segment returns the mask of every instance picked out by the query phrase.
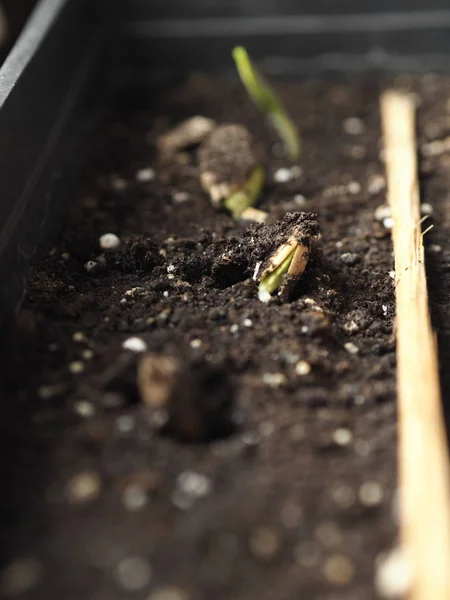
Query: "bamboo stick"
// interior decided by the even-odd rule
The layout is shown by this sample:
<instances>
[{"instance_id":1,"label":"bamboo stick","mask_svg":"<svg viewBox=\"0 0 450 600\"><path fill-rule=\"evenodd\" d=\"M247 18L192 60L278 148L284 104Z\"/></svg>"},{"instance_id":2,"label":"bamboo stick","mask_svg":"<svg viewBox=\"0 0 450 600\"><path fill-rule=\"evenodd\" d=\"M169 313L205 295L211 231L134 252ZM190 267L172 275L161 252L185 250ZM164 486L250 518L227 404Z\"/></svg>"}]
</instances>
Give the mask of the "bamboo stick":
<instances>
[{"instance_id":1,"label":"bamboo stick","mask_svg":"<svg viewBox=\"0 0 450 600\"><path fill-rule=\"evenodd\" d=\"M448 455L439 383L437 348L429 314L423 243L420 225L420 205L415 142L415 107L410 96L389 90L381 97L381 109L383 132L385 142L388 195L394 221L393 235L396 281L397 376L398 410L398 461L400 504L400 542L412 567L413 578L408 600L448 600L450 596L450 496Z\"/></svg>"}]
</instances>

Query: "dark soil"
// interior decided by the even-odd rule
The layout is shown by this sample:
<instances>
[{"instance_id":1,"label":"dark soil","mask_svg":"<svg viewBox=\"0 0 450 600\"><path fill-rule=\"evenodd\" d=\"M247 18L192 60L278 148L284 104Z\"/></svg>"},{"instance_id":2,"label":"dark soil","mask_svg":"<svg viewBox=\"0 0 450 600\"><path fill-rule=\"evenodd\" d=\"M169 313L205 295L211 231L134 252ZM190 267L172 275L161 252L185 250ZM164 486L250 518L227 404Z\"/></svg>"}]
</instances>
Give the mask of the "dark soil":
<instances>
[{"instance_id":1,"label":"dark soil","mask_svg":"<svg viewBox=\"0 0 450 600\"><path fill-rule=\"evenodd\" d=\"M73 197L62 237L32 273L25 303L3 356L4 371L1 434L2 512L1 543L4 553L3 594L17 588L17 569L29 575L28 589L20 596L34 600L63 599L268 600L368 600L376 597L373 584L376 557L395 543L395 373L393 260L390 233L373 215L385 199L380 160L379 86L370 82L345 85L316 82L279 85L284 101L303 134L304 153L291 181L278 182L277 169L292 166L282 154L282 147L238 84L218 83L197 77L140 111L121 107L100 124L90 143L86 170ZM259 253L266 258L273 242L266 226L239 223L213 207L200 185L194 150L181 153L170 163L159 164L154 152L155 138L180 120L199 113L222 123L243 123L267 150L268 179L259 207L269 212L272 223L298 211L317 213L322 233L320 247L288 301L260 302L252 275ZM444 209L450 187L448 153L423 161L425 200L436 204L440 221L426 239L443 249L429 257L436 286L444 277L447 291L433 293L436 323L448 322L450 282L449 219ZM176 358L179 378L165 416L140 400L135 377L139 355L121 346L132 335L144 340L149 351ZM424 102L421 112L421 136L433 139L448 136L450 122L435 80L400 81L416 87ZM98 237L112 231L122 240L119 249L102 251ZM148 182L137 181L135 172L151 165L156 177ZM367 482L374 482L379 495L372 503L367 500ZM442 347L450 347L449 325L440 329ZM349 118L361 119L363 131L348 133L354 124ZM157 596L157 589L172 585L171 595ZM75 361L81 361L83 372L72 374ZM430 122L439 124L439 132L426 132ZM448 372L443 387L450 389Z\"/></svg>"}]
</instances>

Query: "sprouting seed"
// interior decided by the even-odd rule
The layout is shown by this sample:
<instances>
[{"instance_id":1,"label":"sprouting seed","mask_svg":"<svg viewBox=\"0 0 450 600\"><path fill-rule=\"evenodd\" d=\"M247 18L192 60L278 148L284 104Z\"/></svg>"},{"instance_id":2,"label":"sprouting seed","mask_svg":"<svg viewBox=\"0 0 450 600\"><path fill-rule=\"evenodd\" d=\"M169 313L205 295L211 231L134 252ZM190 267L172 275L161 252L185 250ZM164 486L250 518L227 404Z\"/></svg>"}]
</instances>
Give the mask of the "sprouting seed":
<instances>
[{"instance_id":1,"label":"sprouting seed","mask_svg":"<svg viewBox=\"0 0 450 600\"><path fill-rule=\"evenodd\" d=\"M254 67L245 48L240 46L234 48L232 54L240 77L250 97L255 104L268 118L287 147L288 154L291 159L297 159L300 153L300 138L296 127L289 116L279 97L269 84Z\"/></svg>"},{"instance_id":2,"label":"sprouting seed","mask_svg":"<svg viewBox=\"0 0 450 600\"><path fill-rule=\"evenodd\" d=\"M307 265L309 257L309 248L304 244L299 242L292 236L288 241L279 247L269 260L268 267L264 270L259 279L260 283L258 293L261 300L267 301L272 294L279 290L283 282L283 276L286 275L292 280L296 281L303 273Z\"/></svg>"},{"instance_id":3,"label":"sprouting seed","mask_svg":"<svg viewBox=\"0 0 450 600\"><path fill-rule=\"evenodd\" d=\"M248 179L240 189L234 192L227 198L223 202L224 206L229 210L235 219L239 219L244 211L250 207L254 206L258 199L264 184L265 174L263 167L258 164L252 171Z\"/></svg>"}]
</instances>

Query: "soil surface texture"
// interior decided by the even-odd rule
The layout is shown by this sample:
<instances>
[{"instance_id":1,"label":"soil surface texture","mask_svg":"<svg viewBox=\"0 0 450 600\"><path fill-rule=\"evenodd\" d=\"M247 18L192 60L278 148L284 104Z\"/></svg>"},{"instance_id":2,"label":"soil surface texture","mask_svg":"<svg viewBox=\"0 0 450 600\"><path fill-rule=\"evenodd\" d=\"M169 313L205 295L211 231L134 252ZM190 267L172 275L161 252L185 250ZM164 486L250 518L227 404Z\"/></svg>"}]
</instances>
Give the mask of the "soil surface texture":
<instances>
[{"instance_id":1,"label":"soil surface texture","mask_svg":"<svg viewBox=\"0 0 450 600\"><path fill-rule=\"evenodd\" d=\"M121 105L106 114L86 146L87 165L70 202L63 232L32 272L24 305L3 345L0 476L2 481L0 538L3 564L0 596L46 600L50 598L108 600L135 598L146 600L369 600L378 597L374 582L380 555L395 546L397 533L394 302L393 263L389 216L384 208L385 186L378 103L380 85L371 81L282 83L276 86L302 135L303 154L295 165L286 158L282 145L238 83L193 76L181 87L162 94L140 110ZM270 215L264 225L238 221L214 206L201 186L195 146L161 158L156 153L156 139L185 118L197 115L245 126L265 151L266 183L258 207ZM399 79L395 84L412 88L419 99L419 133L424 199L440 216L427 238L433 311L443 351L449 348L450 272L449 218L445 213L450 185L448 82L432 77ZM300 218L313 223L316 214L321 232L305 272L285 300L275 296L267 303L260 302L254 272L289 235L289 226ZM103 249L99 238L109 232L119 236L119 246ZM140 365L148 351L158 364ZM450 390L448 374L443 367L445 390Z\"/></svg>"}]
</instances>

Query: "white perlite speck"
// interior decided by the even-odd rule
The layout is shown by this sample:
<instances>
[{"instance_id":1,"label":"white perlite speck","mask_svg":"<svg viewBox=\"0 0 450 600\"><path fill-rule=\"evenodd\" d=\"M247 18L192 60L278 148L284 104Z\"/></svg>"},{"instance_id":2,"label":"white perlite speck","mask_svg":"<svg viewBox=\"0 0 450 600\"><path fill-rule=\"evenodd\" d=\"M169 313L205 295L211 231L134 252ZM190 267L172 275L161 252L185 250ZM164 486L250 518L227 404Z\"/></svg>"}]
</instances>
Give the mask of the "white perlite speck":
<instances>
[{"instance_id":1,"label":"white perlite speck","mask_svg":"<svg viewBox=\"0 0 450 600\"><path fill-rule=\"evenodd\" d=\"M383 219L383 226L387 229L392 229L394 225L394 219L391 217L387 217Z\"/></svg>"},{"instance_id":2,"label":"white perlite speck","mask_svg":"<svg viewBox=\"0 0 450 600\"><path fill-rule=\"evenodd\" d=\"M152 575L152 570L150 566L143 558L136 556L131 556L122 560L117 567L117 579L122 588L128 591L139 591L146 587L150 583Z\"/></svg>"},{"instance_id":3,"label":"white perlite speck","mask_svg":"<svg viewBox=\"0 0 450 600\"><path fill-rule=\"evenodd\" d=\"M94 261L88 261L84 266L86 270L87 271L89 272L96 268L97 263Z\"/></svg>"},{"instance_id":4,"label":"white perlite speck","mask_svg":"<svg viewBox=\"0 0 450 600\"><path fill-rule=\"evenodd\" d=\"M112 249L117 248L120 244L120 240L118 236L112 233L107 233L102 235L99 239L99 244L102 249Z\"/></svg>"},{"instance_id":5,"label":"white perlite speck","mask_svg":"<svg viewBox=\"0 0 450 600\"><path fill-rule=\"evenodd\" d=\"M358 494L360 502L365 506L370 507L374 507L378 505L382 502L383 498L383 491L382 487L378 482L372 481L368 481L363 483L359 489Z\"/></svg>"},{"instance_id":6,"label":"white perlite speck","mask_svg":"<svg viewBox=\"0 0 450 600\"><path fill-rule=\"evenodd\" d=\"M36 559L29 557L22 557L17 558L3 569L0 574L0 594L2 598L16 596L24 594L29 591L38 583L41 578L42 572L42 565Z\"/></svg>"},{"instance_id":7,"label":"white perlite speck","mask_svg":"<svg viewBox=\"0 0 450 600\"><path fill-rule=\"evenodd\" d=\"M358 194L361 190L361 186L359 182L355 181L351 181L348 185L347 187L347 191L351 194L353 195Z\"/></svg>"},{"instance_id":8,"label":"white perlite speck","mask_svg":"<svg viewBox=\"0 0 450 600\"><path fill-rule=\"evenodd\" d=\"M345 119L343 123L343 128L344 132L350 135L358 135L362 134L365 128L364 124L362 120L356 117L350 117Z\"/></svg>"},{"instance_id":9,"label":"white perlite speck","mask_svg":"<svg viewBox=\"0 0 450 600\"><path fill-rule=\"evenodd\" d=\"M82 342L86 340L85 335L83 332L79 331L75 332L74 333L72 336L73 341L78 342Z\"/></svg>"},{"instance_id":10,"label":"white perlite speck","mask_svg":"<svg viewBox=\"0 0 450 600\"><path fill-rule=\"evenodd\" d=\"M189 200L190 197L188 193L184 191L177 191L172 194L173 201L177 203L183 203Z\"/></svg>"},{"instance_id":11,"label":"white perlite speck","mask_svg":"<svg viewBox=\"0 0 450 600\"><path fill-rule=\"evenodd\" d=\"M279 387L285 383L286 383L286 376L282 373L264 373L262 379L264 384L268 385L270 387L275 388Z\"/></svg>"},{"instance_id":12,"label":"white perlite speck","mask_svg":"<svg viewBox=\"0 0 450 600\"><path fill-rule=\"evenodd\" d=\"M344 344L344 348L351 354L356 354L359 352L359 348L353 343L351 342L349 342Z\"/></svg>"},{"instance_id":13,"label":"white perlite speck","mask_svg":"<svg viewBox=\"0 0 450 600\"><path fill-rule=\"evenodd\" d=\"M349 429L343 428L337 428L333 433L333 438L334 442L340 446L346 446L350 445L353 439L353 434Z\"/></svg>"},{"instance_id":14,"label":"white perlite speck","mask_svg":"<svg viewBox=\"0 0 450 600\"><path fill-rule=\"evenodd\" d=\"M252 278L255 282L256 281L258 276L259 272L262 262L263 261L258 261L255 266L254 272Z\"/></svg>"},{"instance_id":15,"label":"white perlite speck","mask_svg":"<svg viewBox=\"0 0 450 600\"><path fill-rule=\"evenodd\" d=\"M403 551L399 549L394 549L389 553L380 558L376 568L375 577L375 587L378 594L383 598L390 600L399 600L405 596L411 588L413 577L413 572L411 563Z\"/></svg>"},{"instance_id":16,"label":"white perlite speck","mask_svg":"<svg viewBox=\"0 0 450 600\"><path fill-rule=\"evenodd\" d=\"M311 366L307 361L301 360L296 363L295 367L295 371L299 376L303 376L307 375L312 372L311 371Z\"/></svg>"},{"instance_id":17,"label":"white perlite speck","mask_svg":"<svg viewBox=\"0 0 450 600\"><path fill-rule=\"evenodd\" d=\"M82 400L75 403L74 408L75 412L80 416L87 418L92 417L95 413L95 408L90 402Z\"/></svg>"},{"instance_id":18,"label":"white perlite speck","mask_svg":"<svg viewBox=\"0 0 450 600\"><path fill-rule=\"evenodd\" d=\"M126 189L128 185L126 180L122 178L118 177L114 177L111 181L111 187L116 191L122 191Z\"/></svg>"},{"instance_id":19,"label":"white perlite speck","mask_svg":"<svg viewBox=\"0 0 450 600\"><path fill-rule=\"evenodd\" d=\"M247 318L245 320L244 318L243 325L248 328L249 328L253 326L253 321L251 319Z\"/></svg>"},{"instance_id":20,"label":"white perlite speck","mask_svg":"<svg viewBox=\"0 0 450 600\"><path fill-rule=\"evenodd\" d=\"M304 195L300 194L296 194L293 199L294 203L298 206L303 206L305 205L307 201Z\"/></svg>"},{"instance_id":21,"label":"white perlite speck","mask_svg":"<svg viewBox=\"0 0 450 600\"><path fill-rule=\"evenodd\" d=\"M258 292L258 297L260 301L264 303L268 303L271 299L271 297L270 293L265 290L261 290L261 288Z\"/></svg>"},{"instance_id":22,"label":"white perlite speck","mask_svg":"<svg viewBox=\"0 0 450 600\"><path fill-rule=\"evenodd\" d=\"M148 497L144 489L137 485L129 485L124 491L122 496L122 500L124 505L127 510L134 512L138 511L145 507L148 502Z\"/></svg>"},{"instance_id":23,"label":"white perlite speck","mask_svg":"<svg viewBox=\"0 0 450 600\"><path fill-rule=\"evenodd\" d=\"M177 488L181 491L189 496L196 498L201 498L206 496L210 493L212 485L210 479L205 475L192 471L184 471L177 477Z\"/></svg>"},{"instance_id":24,"label":"white perlite speck","mask_svg":"<svg viewBox=\"0 0 450 600\"><path fill-rule=\"evenodd\" d=\"M70 479L66 487L66 493L70 501L76 503L91 501L99 496L102 486L100 477L96 472L85 471L74 476Z\"/></svg>"},{"instance_id":25,"label":"white perlite speck","mask_svg":"<svg viewBox=\"0 0 450 600\"><path fill-rule=\"evenodd\" d=\"M230 333L234 334L238 333L239 329L239 325L237 324L232 324L230 328Z\"/></svg>"},{"instance_id":26,"label":"white perlite speck","mask_svg":"<svg viewBox=\"0 0 450 600\"><path fill-rule=\"evenodd\" d=\"M194 349L197 349L201 347L203 343L201 339L195 339L190 342L190 346Z\"/></svg>"},{"instance_id":27,"label":"white perlite speck","mask_svg":"<svg viewBox=\"0 0 450 600\"><path fill-rule=\"evenodd\" d=\"M279 168L274 174L274 180L278 183L285 183L291 180L292 178L292 174L291 169L287 168Z\"/></svg>"},{"instance_id":28,"label":"white perlite speck","mask_svg":"<svg viewBox=\"0 0 450 600\"><path fill-rule=\"evenodd\" d=\"M92 359L94 355L94 352L90 349L86 349L82 351L82 355L83 359L88 360Z\"/></svg>"},{"instance_id":29,"label":"white perlite speck","mask_svg":"<svg viewBox=\"0 0 450 600\"><path fill-rule=\"evenodd\" d=\"M85 366L83 362L79 361L74 361L70 363L68 367L70 372L73 374L78 374L84 371Z\"/></svg>"},{"instance_id":30,"label":"white perlite speck","mask_svg":"<svg viewBox=\"0 0 450 600\"><path fill-rule=\"evenodd\" d=\"M151 181L155 178L155 170L149 167L147 168L143 168L137 171L136 173L136 177L137 181L143 183Z\"/></svg>"},{"instance_id":31,"label":"white perlite speck","mask_svg":"<svg viewBox=\"0 0 450 600\"><path fill-rule=\"evenodd\" d=\"M122 342L122 347L127 350L134 352L145 352L147 349L147 345L145 341L138 337L131 337Z\"/></svg>"},{"instance_id":32,"label":"white perlite speck","mask_svg":"<svg viewBox=\"0 0 450 600\"><path fill-rule=\"evenodd\" d=\"M377 174L379 175L374 175L369 179L368 184L368 194L375 195L379 193L384 189L386 185L386 181L383 175Z\"/></svg>"},{"instance_id":33,"label":"white perlite speck","mask_svg":"<svg viewBox=\"0 0 450 600\"><path fill-rule=\"evenodd\" d=\"M374 216L376 220L381 222L385 219L387 218L391 218L392 212L391 214L391 210L389 206L385 204L384 204L377 207L374 213Z\"/></svg>"},{"instance_id":34,"label":"white perlite speck","mask_svg":"<svg viewBox=\"0 0 450 600\"><path fill-rule=\"evenodd\" d=\"M420 211L422 215L430 215L432 214L434 210L432 205L428 203L422 203L420 206Z\"/></svg>"},{"instance_id":35,"label":"white perlite speck","mask_svg":"<svg viewBox=\"0 0 450 600\"><path fill-rule=\"evenodd\" d=\"M389 270L389 274L388 272L390 278L394 280L395 280L396 275L394 270L390 271Z\"/></svg>"}]
</instances>

